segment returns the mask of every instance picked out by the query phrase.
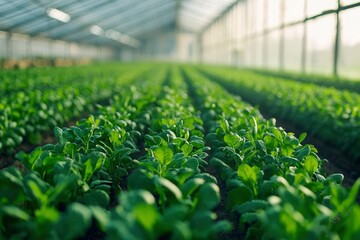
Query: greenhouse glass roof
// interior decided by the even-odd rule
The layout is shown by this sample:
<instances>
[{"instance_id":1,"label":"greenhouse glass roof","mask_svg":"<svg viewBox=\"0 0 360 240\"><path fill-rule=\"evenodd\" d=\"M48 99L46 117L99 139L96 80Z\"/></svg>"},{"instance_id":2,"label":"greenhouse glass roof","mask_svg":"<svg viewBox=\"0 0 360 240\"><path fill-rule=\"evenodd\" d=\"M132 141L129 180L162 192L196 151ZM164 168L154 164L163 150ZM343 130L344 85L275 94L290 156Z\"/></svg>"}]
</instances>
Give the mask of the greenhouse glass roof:
<instances>
[{"instance_id":1,"label":"greenhouse glass roof","mask_svg":"<svg viewBox=\"0 0 360 240\"><path fill-rule=\"evenodd\" d=\"M135 48L141 44L141 40L145 38L150 34L165 28L177 28L184 31L193 32L200 32L210 23L238 0L56 0L52 1L42 0L0 0L0 30L4 31L28 34L32 36L42 36L57 39L103 45L115 45L124 44Z\"/></svg>"}]
</instances>

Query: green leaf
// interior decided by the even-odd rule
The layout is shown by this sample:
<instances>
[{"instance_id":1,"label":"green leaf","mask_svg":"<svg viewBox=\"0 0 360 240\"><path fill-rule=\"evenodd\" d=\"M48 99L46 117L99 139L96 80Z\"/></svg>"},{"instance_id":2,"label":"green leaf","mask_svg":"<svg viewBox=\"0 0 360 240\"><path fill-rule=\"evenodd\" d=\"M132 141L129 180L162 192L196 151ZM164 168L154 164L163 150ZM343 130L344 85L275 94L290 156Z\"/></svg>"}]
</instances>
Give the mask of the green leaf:
<instances>
[{"instance_id":1,"label":"green leaf","mask_svg":"<svg viewBox=\"0 0 360 240\"><path fill-rule=\"evenodd\" d=\"M278 128L274 127L272 128L272 132L278 141L281 142L283 141L282 133L281 132Z\"/></svg>"},{"instance_id":2,"label":"green leaf","mask_svg":"<svg viewBox=\"0 0 360 240\"><path fill-rule=\"evenodd\" d=\"M205 183L205 180L201 178L192 178L187 181L181 186L181 190L184 196L187 196L191 194L198 188L203 184Z\"/></svg>"},{"instance_id":3,"label":"green leaf","mask_svg":"<svg viewBox=\"0 0 360 240\"><path fill-rule=\"evenodd\" d=\"M242 204L234 207L232 210L240 214L243 214L247 212L254 212L261 209L265 209L268 205L268 202L264 200L251 200L253 201L249 201Z\"/></svg>"},{"instance_id":4,"label":"green leaf","mask_svg":"<svg viewBox=\"0 0 360 240\"><path fill-rule=\"evenodd\" d=\"M63 130L61 128L57 127L54 128L54 133L55 137L57 140L61 145L65 144L65 141L63 135Z\"/></svg>"},{"instance_id":5,"label":"green leaf","mask_svg":"<svg viewBox=\"0 0 360 240\"><path fill-rule=\"evenodd\" d=\"M137 204L138 205L143 205L141 204L150 205L155 205L155 199L153 195L149 192L144 190L131 190L133 191L126 192L122 192L119 197L120 202L122 207L127 211L131 212Z\"/></svg>"},{"instance_id":6,"label":"green leaf","mask_svg":"<svg viewBox=\"0 0 360 240\"><path fill-rule=\"evenodd\" d=\"M105 161L106 156L104 153L98 152L92 152L86 156L86 159L82 166L83 168L83 177L84 181L88 181L94 173L96 171L100 169L103 165Z\"/></svg>"},{"instance_id":7,"label":"green leaf","mask_svg":"<svg viewBox=\"0 0 360 240\"><path fill-rule=\"evenodd\" d=\"M253 194L252 192L247 186L243 185L229 191L226 200L226 208L227 210L231 210L235 205L242 204L252 199L253 198Z\"/></svg>"},{"instance_id":8,"label":"green leaf","mask_svg":"<svg viewBox=\"0 0 360 240\"><path fill-rule=\"evenodd\" d=\"M291 157L292 154L294 150L293 146L290 144L285 144L281 146L281 151L284 156Z\"/></svg>"},{"instance_id":9,"label":"green leaf","mask_svg":"<svg viewBox=\"0 0 360 240\"><path fill-rule=\"evenodd\" d=\"M142 171L139 169L134 170L131 174L127 179L127 186L128 190L142 189L147 190L152 192L155 188L155 186L151 178Z\"/></svg>"},{"instance_id":10,"label":"green leaf","mask_svg":"<svg viewBox=\"0 0 360 240\"><path fill-rule=\"evenodd\" d=\"M199 166L199 162L197 158L193 157L186 159L184 163L183 162L182 167L186 168L190 168L194 170L197 170Z\"/></svg>"},{"instance_id":11,"label":"green leaf","mask_svg":"<svg viewBox=\"0 0 360 240\"><path fill-rule=\"evenodd\" d=\"M197 211L199 212L195 212L190 221L191 221L191 227L194 232L195 230L200 232L200 234L204 234L205 236L202 237L202 238L206 236L212 225L214 224L214 220L216 219L216 214L210 211Z\"/></svg>"},{"instance_id":12,"label":"green leaf","mask_svg":"<svg viewBox=\"0 0 360 240\"><path fill-rule=\"evenodd\" d=\"M190 210L189 206L181 204L177 205L174 205L170 207L164 209L163 216L163 221L162 221L165 226L169 228L169 231L174 224L175 223L179 221L183 221L187 216Z\"/></svg>"},{"instance_id":13,"label":"green leaf","mask_svg":"<svg viewBox=\"0 0 360 240\"><path fill-rule=\"evenodd\" d=\"M110 203L110 198L108 194L104 191L100 190L93 190L89 192L84 194L85 195L77 199L79 202L85 205L90 206L99 206L105 209L108 208L108 207Z\"/></svg>"},{"instance_id":14,"label":"green leaf","mask_svg":"<svg viewBox=\"0 0 360 240\"><path fill-rule=\"evenodd\" d=\"M110 221L109 212L106 210L100 207L96 206L92 206L90 207L89 207L91 211L94 218L98 224L100 230L105 231L106 227Z\"/></svg>"},{"instance_id":15,"label":"green leaf","mask_svg":"<svg viewBox=\"0 0 360 240\"><path fill-rule=\"evenodd\" d=\"M159 162L163 165L168 165L172 160L174 153L173 155L173 151L168 147L162 146L154 150L154 154L155 158L159 160Z\"/></svg>"},{"instance_id":16,"label":"green leaf","mask_svg":"<svg viewBox=\"0 0 360 240\"><path fill-rule=\"evenodd\" d=\"M112 144L114 145L118 145L120 143L120 139L121 137L118 131L116 130L112 130L110 133L109 139Z\"/></svg>"},{"instance_id":17,"label":"green leaf","mask_svg":"<svg viewBox=\"0 0 360 240\"><path fill-rule=\"evenodd\" d=\"M17 219L25 221L29 221L31 218L31 216L23 210L15 206L4 206L0 207L0 216L3 215L9 216Z\"/></svg>"},{"instance_id":18,"label":"green leaf","mask_svg":"<svg viewBox=\"0 0 360 240\"><path fill-rule=\"evenodd\" d=\"M186 141L181 148L181 149L185 156L188 156L192 151L193 147L194 146L188 143Z\"/></svg>"},{"instance_id":19,"label":"green leaf","mask_svg":"<svg viewBox=\"0 0 360 240\"><path fill-rule=\"evenodd\" d=\"M299 137L300 138L298 138L300 143L304 141L307 135L307 133L305 132L303 133L301 133Z\"/></svg>"},{"instance_id":20,"label":"green leaf","mask_svg":"<svg viewBox=\"0 0 360 240\"><path fill-rule=\"evenodd\" d=\"M311 147L308 145L306 145L299 148L299 149L294 152L294 156L300 161L304 159L306 157L311 153Z\"/></svg>"},{"instance_id":21,"label":"green leaf","mask_svg":"<svg viewBox=\"0 0 360 240\"><path fill-rule=\"evenodd\" d=\"M164 189L168 190L175 198L176 199L179 201L182 199L182 193L178 187L175 184L168 180L164 178L159 177L155 177L155 183L157 187L157 189L160 193L161 194L165 194L164 191Z\"/></svg>"},{"instance_id":22,"label":"green leaf","mask_svg":"<svg viewBox=\"0 0 360 240\"><path fill-rule=\"evenodd\" d=\"M218 121L220 121L220 126L221 128L225 133L229 131L229 124L227 120L222 119Z\"/></svg>"},{"instance_id":23,"label":"green leaf","mask_svg":"<svg viewBox=\"0 0 360 240\"><path fill-rule=\"evenodd\" d=\"M310 176L311 176L315 173L318 168L319 164L319 162L316 156L315 156L311 154L306 158L306 159L304 163L304 166L307 172L309 172Z\"/></svg>"},{"instance_id":24,"label":"green leaf","mask_svg":"<svg viewBox=\"0 0 360 240\"><path fill-rule=\"evenodd\" d=\"M238 134L234 133L229 133L231 134L227 134L224 136L224 140L226 144L233 148L235 148L239 147L242 139L241 138Z\"/></svg>"},{"instance_id":25,"label":"green leaf","mask_svg":"<svg viewBox=\"0 0 360 240\"><path fill-rule=\"evenodd\" d=\"M344 179L344 175L339 173L334 173L336 174L332 174L328 176L327 176L326 180L329 181L334 182L340 184L341 184Z\"/></svg>"},{"instance_id":26,"label":"green leaf","mask_svg":"<svg viewBox=\"0 0 360 240\"><path fill-rule=\"evenodd\" d=\"M56 228L57 232L61 239L69 240L72 239L78 239L85 235L90 226L91 226L92 218L91 210L83 205L79 203L73 203L67 207L66 212L58 223Z\"/></svg>"},{"instance_id":27,"label":"green leaf","mask_svg":"<svg viewBox=\"0 0 360 240\"><path fill-rule=\"evenodd\" d=\"M195 129L194 122L194 118L192 117L187 117L189 118L185 118L184 121L184 127L190 129L190 130Z\"/></svg>"},{"instance_id":28,"label":"green leaf","mask_svg":"<svg viewBox=\"0 0 360 240\"><path fill-rule=\"evenodd\" d=\"M159 220L160 219L160 215L157 211L154 205L141 204L137 204L134 208L132 213L133 213L136 220L149 232L153 232L155 226Z\"/></svg>"},{"instance_id":29,"label":"green leaf","mask_svg":"<svg viewBox=\"0 0 360 240\"><path fill-rule=\"evenodd\" d=\"M241 181L242 181L247 185L249 185L253 187L257 184L257 174L256 167L251 167L247 164L243 164L239 166L238 171L238 175Z\"/></svg>"},{"instance_id":30,"label":"green leaf","mask_svg":"<svg viewBox=\"0 0 360 240\"><path fill-rule=\"evenodd\" d=\"M216 184L212 183L206 183L200 187L198 192L197 193L197 200L198 198L197 205L197 209L202 210L210 210L217 206L220 202L220 192L219 188Z\"/></svg>"},{"instance_id":31,"label":"green leaf","mask_svg":"<svg viewBox=\"0 0 360 240\"><path fill-rule=\"evenodd\" d=\"M0 184L1 188L0 195L0 204L2 203L6 204L7 203L16 204L19 202L23 201L25 197L24 187L23 185L21 172L16 168L14 167L9 168L9 169L0 171Z\"/></svg>"}]
</instances>

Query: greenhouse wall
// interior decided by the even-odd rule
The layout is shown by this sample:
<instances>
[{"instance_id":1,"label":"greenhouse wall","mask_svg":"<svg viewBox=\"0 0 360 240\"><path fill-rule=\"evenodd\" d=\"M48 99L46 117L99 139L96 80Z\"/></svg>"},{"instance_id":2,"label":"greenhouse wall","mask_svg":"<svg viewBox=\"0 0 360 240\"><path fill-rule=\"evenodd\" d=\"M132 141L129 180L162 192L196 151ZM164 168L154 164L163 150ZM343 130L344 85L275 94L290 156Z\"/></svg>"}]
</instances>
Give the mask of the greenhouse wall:
<instances>
[{"instance_id":1,"label":"greenhouse wall","mask_svg":"<svg viewBox=\"0 0 360 240\"><path fill-rule=\"evenodd\" d=\"M239 1L198 35L202 48L200 59L204 63L232 65L238 67L243 67L323 74L329 75L333 74L348 77L360 77L360 37L358 24L360 20L360 9L358 1L344 0L321 0L317 1L305 0L294 1L290 0L254 0L250 1ZM354 57L348 58L350 51Z\"/></svg>"},{"instance_id":2,"label":"greenhouse wall","mask_svg":"<svg viewBox=\"0 0 360 240\"><path fill-rule=\"evenodd\" d=\"M97 59L101 60L118 58L116 51L109 47L102 47L85 44L55 40L43 37L32 37L24 34L12 33L0 31L0 58L7 59L17 60L21 59L38 57L49 58L81 59L83 58L90 59Z\"/></svg>"}]
</instances>

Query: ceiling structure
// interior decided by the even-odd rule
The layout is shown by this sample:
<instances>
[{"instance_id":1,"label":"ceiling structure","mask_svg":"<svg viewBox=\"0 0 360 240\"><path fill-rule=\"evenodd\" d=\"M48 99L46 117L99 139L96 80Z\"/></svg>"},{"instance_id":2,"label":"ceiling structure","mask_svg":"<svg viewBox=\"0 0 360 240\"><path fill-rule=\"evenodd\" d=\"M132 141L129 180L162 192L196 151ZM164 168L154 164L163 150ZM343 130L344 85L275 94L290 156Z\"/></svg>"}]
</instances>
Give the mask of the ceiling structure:
<instances>
[{"instance_id":1,"label":"ceiling structure","mask_svg":"<svg viewBox=\"0 0 360 240\"><path fill-rule=\"evenodd\" d=\"M158 31L165 28L176 28L180 30L195 33L200 32L225 11L239 0L55 0L51 1L45 0L0 0L0 30L5 31L26 34L32 36L42 36L50 38L99 45L128 46L135 48L139 47L148 34Z\"/></svg>"}]
</instances>

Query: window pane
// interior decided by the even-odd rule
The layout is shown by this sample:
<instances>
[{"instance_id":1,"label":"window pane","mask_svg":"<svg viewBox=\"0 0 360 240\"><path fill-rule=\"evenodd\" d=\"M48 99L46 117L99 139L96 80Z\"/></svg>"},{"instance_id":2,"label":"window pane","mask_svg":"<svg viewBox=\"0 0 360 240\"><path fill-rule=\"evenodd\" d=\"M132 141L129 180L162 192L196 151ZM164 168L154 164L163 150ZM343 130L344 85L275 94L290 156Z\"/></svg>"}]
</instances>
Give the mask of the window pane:
<instances>
[{"instance_id":1,"label":"window pane","mask_svg":"<svg viewBox=\"0 0 360 240\"><path fill-rule=\"evenodd\" d=\"M254 41L254 47L253 51L254 57L254 66L257 67L262 67L263 65L263 37L261 36L262 37L258 37L252 41Z\"/></svg>"},{"instance_id":2,"label":"window pane","mask_svg":"<svg viewBox=\"0 0 360 240\"><path fill-rule=\"evenodd\" d=\"M0 58L5 58L7 53L7 47L6 40L7 36L5 32L1 32L0 30Z\"/></svg>"},{"instance_id":3,"label":"window pane","mask_svg":"<svg viewBox=\"0 0 360 240\"><path fill-rule=\"evenodd\" d=\"M258 33L263 31L264 29L264 0L253 0L253 1L255 4L253 9L252 10L252 15L254 19L254 32Z\"/></svg>"},{"instance_id":4,"label":"window pane","mask_svg":"<svg viewBox=\"0 0 360 240\"><path fill-rule=\"evenodd\" d=\"M360 8L354 8L340 12L341 28L341 45L340 49L339 70L339 74L343 76L360 78L360 26L353 23L360 23Z\"/></svg>"},{"instance_id":5,"label":"window pane","mask_svg":"<svg viewBox=\"0 0 360 240\"><path fill-rule=\"evenodd\" d=\"M281 0L268 0L268 4L267 2L268 8L268 14L267 29L272 28L280 26L280 4Z\"/></svg>"},{"instance_id":6,"label":"window pane","mask_svg":"<svg viewBox=\"0 0 360 240\"><path fill-rule=\"evenodd\" d=\"M337 7L337 0L307 0L307 12L308 16L311 16L319 14L327 10L336 9Z\"/></svg>"},{"instance_id":7,"label":"window pane","mask_svg":"<svg viewBox=\"0 0 360 240\"><path fill-rule=\"evenodd\" d=\"M329 15L322 17L318 18L308 22L307 33L307 45L306 68L307 72L316 73L332 74L333 58L334 41L335 33L335 28L336 18L335 14L333 15Z\"/></svg>"},{"instance_id":8,"label":"window pane","mask_svg":"<svg viewBox=\"0 0 360 240\"><path fill-rule=\"evenodd\" d=\"M285 3L285 23L287 23L302 20L305 18L304 7L305 1L303 0L295 0L297 1L291 0L286 0Z\"/></svg>"},{"instance_id":9,"label":"window pane","mask_svg":"<svg viewBox=\"0 0 360 240\"><path fill-rule=\"evenodd\" d=\"M279 49L280 31L278 30L269 33L266 39L267 56L266 65L265 67L271 69L279 69Z\"/></svg>"},{"instance_id":10,"label":"window pane","mask_svg":"<svg viewBox=\"0 0 360 240\"><path fill-rule=\"evenodd\" d=\"M29 46L27 41L28 39L28 37L24 35L20 35L14 34L13 33L11 42L12 48L12 57L15 59L19 59L24 58L26 57L28 53L27 48Z\"/></svg>"},{"instance_id":11,"label":"window pane","mask_svg":"<svg viewBox=\"0 0 360 240\"><path fill-rule=\"evenodd\" d=\"M297 24L299 25L292 26L285 29L285 43L284 41L285 47L284 66L285 70L297 71L301 71L302 51L303 29L303 24Z\"/></svg>"},{"instance_id":12,"label":"window pane","mask_svg":"<svg viewBox=\"0 0 360 240\"><path fill-rule=\"evenodd\" d=\"M341 0L341 4L344 6L349 5L355 3L359 3L360 1L358 0Z\"/></svg>"}]
</instances>

